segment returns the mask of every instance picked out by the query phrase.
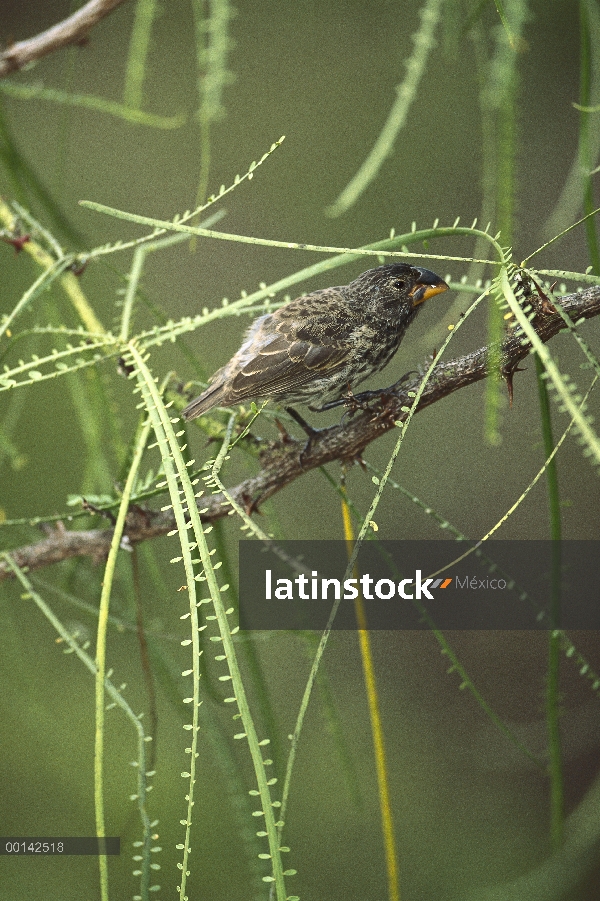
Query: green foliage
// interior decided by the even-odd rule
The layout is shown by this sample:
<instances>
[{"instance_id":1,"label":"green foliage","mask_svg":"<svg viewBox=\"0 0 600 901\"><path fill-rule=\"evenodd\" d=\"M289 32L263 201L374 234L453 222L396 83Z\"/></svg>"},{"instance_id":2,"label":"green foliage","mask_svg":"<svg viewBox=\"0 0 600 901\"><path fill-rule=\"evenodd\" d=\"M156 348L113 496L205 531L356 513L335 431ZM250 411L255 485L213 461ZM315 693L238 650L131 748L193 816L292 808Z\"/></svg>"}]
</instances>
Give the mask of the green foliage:
<instances>
[{"instance_id":1,"label":"green foliage","mask_svg":"<svg viewBox=\"0 0 600 901\"><path fill-rule=\"evenodd\" d=\"M434 56L436 30L446 23L458 42L461 22L472 46L479 79L482 191L480 220L491 225L418 226L402 219L381 226L388 239L307 243L213 228L226 214L225 201L242 204L245 190L259 191L283 158L282 137L226 186L207 197L215 166L215 132L226 129L225 88L231 84L232 10L225 0L193 1L192 18L197 143L201 148L193 209L168 217L126 211L94 199L88 182L78 213L115 231L109 242L85 242L24 160L5 123L0 119L0 162L6 183L0 203L1 236L12 246L1 247L3 272L25 259L24 285L6 283L0 326L0 399L8 411L0 428L0 461L19 473L31 453L25 431L32 424L57 440L59 422L69 421L65 443L73 461L60 513L34 512L0 520L8 545L39 540L31 526L98 529L100 515L112 529L101 566L74 559L60 563L61 574L46 584L3 552L4 566L60 639L95 680L93 804L97 834L111 834L110 781L120 766L106 711L116 705L135 731L135 784L130 795L139 819L134 857L135 898L173 897L173 873L154 883L159 851L157 823L166 831L179 823L177 895L186 901L203 866L192 850L215 812L200 791L209 752L226 780L236 826L236 846L256 898L292 901L297 872L285 863L298 783L299 755L314 692L334 739L336 758L357 808L364 804L364 788L343 723L345 711L325 669L336 605L323 635L289 638L311 662L280 708L287 663L270 659L272 636L241 635L236 624L235 543L240 537L260 544L285 535L277 505L265 504L260 520L232 489L272 448L272 439L257 435L286 417L262 407L214 413L188 426L179 420L193 376L204 383L213 330L234 316L246 323L305 290L310 278L332 279L341 266L407 259L448 263L461 272L449 281L459 298L435 343L382 465L364 464L370 475L348 502L358 533L345 575L351 575L362 541L378 542L390 499L404 498L427 532L431 524L457 543L457 555L482 554L479 545L530 505L536 484L547 481L550 535L557 540L564 533L557 459L569 435L577 437L582 478L594 486L600 459L600 439L588 406L600 369L592 343L555 303L566 325L563 342L582 358L576 378L531 324L537 313L515 278L523 275L552 298L552 280L599 285L592 185L598 140L595 82L598 73L597 10L581 1L581 114L577 177L549 220L561 224L517 266L511 248L517 243L518 155L523 129L518 117L523 75L521 61L533 9L523 0L469 4L425 1L395 103L368 157L327 212L333 216L347 215L376 184L416 108ZM472 526L460 528L412 489L411 447L417 406L438 362L453 352L486 302L490 311L488 341L500 341L507 325L536 359L544 456L535 474L522 473L518 500L502 492L502 512L476 546L465 547ZM550 758L550 839L555 854L568 853L560 721L562 654L597 698L600 688L597 666L561 628L549 628L545 715L548 737L546 749L531 745L504 711L498 711L457 649L421 607L420 612L464 695L473 698L479 714L518 758L543 771ZM246 253L319 254L319 261L215 303L203 295L196 314L174 317L169 300L158 301L152 285L154 260L172 259L201 239L205 248L233 247ZM187 113L164 116L144 111L159 15L153 0L138 0L129 43L122 102L17 80L0 82L0 91L16 110L34 103L118 118L123 128L141 125L167 133L191 124ZM186 733L180 772L185 784L173 806L166 791L155 801L147 744L154 739L134 709L140 702L157 721L153 690L130 702L113 681L111 656L127 634L141 641L143 682L160 687L162 700ZM533 268L530 261L580 224L586 229L589 269ZM166 539L135 557L127 535L127 521L155 504L175 522ZM492 364L480 431L466 417L461 427L497 446L503 439L501 377ZM346 501L336 466L319 483L334 512L325 526L329 537L341 537L335 519L340 496ZM216 527L201 520L209 493L221 494L228 514ZM147 623L142 615L145 600L136 566L165 607ZM91 619L96 630L94 659L88 652L92 642L67 626L74 611ZM101 901L115 897L111 861L100 857ZM157 754L157 786L171 774L172 751ZM575 192L586 216L574 225L564 219ZM225 848L229 810L209 825ZM29 413L51 396L52 408L40 426ZM104 278L116 274L119 294L107 303ZM553 425L557 412L568 416L556 442ZM206 357L183 343L190 335ZM81 249L65 250L59 233ZM576 882L578 857L567 860ZM182 266L195 266L196 254L187 254ZM48 595L53 593L60 615L50 607ZM122 238L122 223L136 235ZM403 460L403 485L395 477Z\"/></svg>"}]
</instances>

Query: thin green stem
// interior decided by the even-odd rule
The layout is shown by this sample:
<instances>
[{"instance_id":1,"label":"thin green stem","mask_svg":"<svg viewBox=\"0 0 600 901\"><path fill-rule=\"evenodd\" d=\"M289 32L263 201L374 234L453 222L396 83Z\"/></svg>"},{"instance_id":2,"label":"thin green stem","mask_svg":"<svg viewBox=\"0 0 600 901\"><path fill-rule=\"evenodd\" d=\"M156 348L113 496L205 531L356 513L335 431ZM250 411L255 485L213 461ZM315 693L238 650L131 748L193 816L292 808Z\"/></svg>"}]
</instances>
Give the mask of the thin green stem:
<instances>
[{"instance_id":1,"label":"thin green stem","mask_svg":"<svg viewBox=\"0 0 600 901\"><path fill-rule=\"evenodd\" d=\"M548 656L548 668L546 692L546 711L550 762L549 767L550 783L551 831L552 848L556 851L562 845L564 828L564 786L562 752L559 725L559 688L561 647L560 618L561 552L561 515L556 458L551 456L554 448L549 397L544 376L546 371L536 354L536 368L542 432L545 457L549 460L546 470L552 550L550 621Z\"/></svg>"},{"instance_id":2,"label":"thin green stem","mask_svg":"<svg viewBox=\"0 0 600 901\"><path fill-rule=\"evenodd\" d=\"M130 38L123 93L123 103L127 108L139 110L142 106L144 82L153 24L156 18L158 5L157 0L137 0L135 10L134 20Z\"/></svg>"},{"instance_id":3,"label":"thin green stem","mask_svg":"<svg viewBox=\"0 0 600 901\"><path fill-rule=\"evenodd\" d=\"M178 113L172 116L163 116L131 108L123 104L93 95L68 93L59 89L31 85L5 80L0 83L0 92L21 100L44 100L53 103L83 108L114 116L132 124L142 125L154 128L167 130L180 128L186 121L186 113Z\"/></svg>"},{"instance_id":4,"label":"thin green stem","mask_svg":"<svg viewBox=\"0 0 600 901\"><path fill-rule=\"evenodd\" d=\"M129 334L132 314L136 293L143 269L146 255L146 246L142 245L137 247L134 252L131 268L128 276L126 293L124 297L121 324L120 340L125 343L129 339Z\"/></svg>"},{"instance_id":5,"label":"thin green stem","mask_svg":"<svg viewBox=\"0 0 600 901\"><path fill-rule=\"evenodd\" d=\"M581 111L580 117L579 157L581 170L583 174L584 202L584 211L588 217L585 222L586 235L589 255L595 274L600 274L600 251L598 245L594 218L591 214L594 208L594 202L593 181L591 173L593 166L590 130L589 124L592 113ZM592 53L588 12L585 0L580 0L579 8L580 18L581 69L580 80L580 104L584 107L589 107L591 99L591 84L592 78L591 51Z\"/></svg>"},{"instance_id":6,"label":"thin green stem","mask_svg":"<svg viewBox=\"0 0 600 901\"><path fill-rule=\"evenodd\" d=\"M414 100L423 75L426 70L430 54L436 46L434 35L440 17L443 0L427 0L421 11L421 23L419 29L412 37L415 45L412 55L406 62L407 74L402 83L396 86L396 99L380 134L370 152L358 171L331 206L325 212L334 218L347 211L357 200L375 178L384 162L392 153L398 135L404 125L409 111Z\"/></svg>"},{"instance_id":7,"label":"thin green stem","mask_svg":"<svg viewBox=\"0 0 600 901\"><path fill-rule=\"evenodd\" d=\"M60 260L62 261L51 262L49 266L45 269L24 294L8 316L3 320L0 326L0 337L4 334L11 335L12 327L15 320L33 300L49 287L51 283L61 275L68 264L68 260Z\"/></svg>"},{"instance_id":8,"label":"thin green stem","mask_svg":"<svg viewBox=\"0 0 600 901\"><path fill-rule=\"evenodd\" d=\"M519 39L513 33L510 27L510 25L502 0L494 0L497 11L505 31L510 45L513 50L516 50L519 45Z\"/></svg>"},{"instance_id":9,"label":"thin green stem","mask_svg":"<svg viewBox=\"0 0 600 901\"><path fill-rule=\"evenodd\" d=\"M546 345L542 341L530 322L517 300L509 280L508 273L505 268L501 273L499 279L499 286L518 324L527 337L522 339L524 344L530 344L540 359L560 398L566 409L571 416L590 452L599 463L600 461L600 440L591 426L590 421L571 393L567 384Z\"/></svg>"},{"instance_id":10,"label":"thin green stem","mask_svg":"<svg viewBox=\"0 0 600 901\"><path fill-rule=\"evenodd\" d=\"M120 547L131 496L145 449L151 421L148 419L142 431L123 491L122 497L114 528L113 537L105 569L100 600L95 662L96 667L94 773L94 797L97 835L105 836L104 797L103 764L104 760L104 696L106 673L106 644L110 599L117 557ZM101 901L108 901L108 869L106 856L100 854L99 858Z\"/></svg>"},{"instance_id":11,"label":"thin green stem","mask_svg":"<svg viewBox=\"0 0 600 901\"><path fill-rule=\"evenodd\" d=\"M494 84L498 93L498 99L486 104L488 116L490 104L495 118L496 133L493 174L496 195L497 227L501 233L503 246L512 247L514 237L515 173L516 141L516 100L518 80L516 53L501 42L497 49L495 72L497 83L490 78L489 92ZM491 445L496 446L501 443L500 424L500 408L502 401L502 381L500 371L500 359L498 353L491 353L488 361L489 377L486 381L485 422L485 436ZM488 309L488 343L494 347L500 345L504 327L502 312L497 303L491 303ZM503 7L498 10L508 34L510 46L514 47L515 39L509 30Z\"/></svg>"},{"instance_id":12,"label":"thin green stem","mask_svg":"<svg viewBox=\"0 0 600 901\"><path fill-rule=\"evenodd\" d=\"M484 263L497 266L502 264L497 260L477 259L467 257L403 251L376 251L371 249L316 245L259 238L251 236L219 232L185 224L182 219L178 221L166 221L136 214L114 208L92 201L83 200L78 203L83 207L127 221L152 227L156 231L136 241L116 246L95 249L88 254L90 258L129 248L142 241L153 240L160 234L171 231L232 242L277 248L303 250L312 252L351 255L356 257L367 256L381 256L418 258L451 261ZM477 236L485 233L475 229L453 227L429 229L411 233L408 237L412 239L411 243L452 235L469 234ZM199 212L195 211L184 218L190 218ZM204 209L210 204L210 200L201 208Z\"/></svg>"}]
</instances>

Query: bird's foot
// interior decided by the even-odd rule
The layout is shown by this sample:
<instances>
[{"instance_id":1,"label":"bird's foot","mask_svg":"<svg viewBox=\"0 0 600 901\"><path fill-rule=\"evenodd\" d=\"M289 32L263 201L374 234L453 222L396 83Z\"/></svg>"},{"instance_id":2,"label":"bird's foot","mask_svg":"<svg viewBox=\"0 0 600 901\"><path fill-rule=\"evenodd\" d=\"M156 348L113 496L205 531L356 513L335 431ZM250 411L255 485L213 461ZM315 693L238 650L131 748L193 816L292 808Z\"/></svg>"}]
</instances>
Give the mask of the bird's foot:
<instances>
[{"instance_id":1,"label":"bird's foot","mask_svg":"<svg viewBox=\"0 0 600 901\"><path fill-rule=\"evenodd\" d=\"M344 405L348 408L342 418L342 424L347 417L355 415L358 411L371 412L374 418L384 413L390 399L397 397L397 390L414 375L418 375L417 371L413 370L406 373L394 384L385 388L365 391L355 394L349 388L347 393L339 399L331 402L319 408L319 412L339 406Z\"/></svg>"},{"instance_id":2,"label":"bird's foot","mask_svg":"<svg viewBox=\"0 0 600 901\"><path fill-rule=\"evenodd\" d=\"M346 408L341 418L340 425L345 425L345 421L360 411L367 412L373 412L369 404L370 395L378 396L379 392L363 392L356 396L349 387L347 393L337 400L329 402L318 408L308 407L316 412L322 412L344 405Z\"/></svg>"},{"instance_id":3,"label":"bird's foot","mask_svg":"<svg viewBox=\"0 0 600 901\"><path fill-rule=\"evenodd\" d=\"M365 391L355 395L349 388L347 392L336 400L331 401L319 407L308 407L315 412L324 412L337 407L342 406L348 407L344 413L343 419L347 416L351 416L360 411L371 411L370 401L380 398L381 390Z\"/></svg>"},{"instance_id":4,"label":"bird's foot","mask_svg":"<svg viewBox=\"0 0 600 901\"><path fill-rule=\"evenodd\" d=\"M299 461L302 468L304 468L304 460L307 454L310 450L313 442L321 432L327 431L324 429L316 429L309 424L293 407L286 407L285 410L298 424L303 430L308 437L306 442L299 456Z\"/></svg>"}]
</instances>

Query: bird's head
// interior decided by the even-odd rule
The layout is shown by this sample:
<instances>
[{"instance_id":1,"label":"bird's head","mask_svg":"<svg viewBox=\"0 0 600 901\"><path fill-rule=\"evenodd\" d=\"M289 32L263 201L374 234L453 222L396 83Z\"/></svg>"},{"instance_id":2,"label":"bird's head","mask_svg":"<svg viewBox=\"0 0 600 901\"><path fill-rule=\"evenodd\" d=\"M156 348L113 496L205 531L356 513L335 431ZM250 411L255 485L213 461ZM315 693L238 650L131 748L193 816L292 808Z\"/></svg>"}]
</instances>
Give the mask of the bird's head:
<instances>
[{"instance_id":1,"label":"bird's head","mask_svg":"<svg viewBox=\"0 0 600 901\"><path fill-rule=\"evenodd\" d=\"M447 283L430 270L401 263L392 263L364 272L348 286L357 301L374 312L399 313L406 315L416 312L416 308L429 298L448 290Z\"/></svg>"}]
</instances>

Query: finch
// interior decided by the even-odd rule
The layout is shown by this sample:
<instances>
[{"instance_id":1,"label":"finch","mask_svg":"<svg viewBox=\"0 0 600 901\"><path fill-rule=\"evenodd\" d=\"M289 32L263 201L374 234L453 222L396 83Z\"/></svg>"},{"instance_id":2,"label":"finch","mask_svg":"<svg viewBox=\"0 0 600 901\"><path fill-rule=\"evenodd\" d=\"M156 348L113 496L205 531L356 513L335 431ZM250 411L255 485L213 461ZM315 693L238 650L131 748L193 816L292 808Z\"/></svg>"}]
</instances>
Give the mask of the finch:
<instances>
[{"instance_id":1,"label":"finch","mask_svg":"<svg viewBox=\"0 0 600 901\"><path fill-rule=\"evenodd\" d=\"M184 419L191 420L216 407L228 407L252 400L272 399L283 406L296 403L307 404L310 410L319 411L327 404L338 400L368 377L384 368L396 352L407 329L425 300L448 289L448 285L436 274L426 269L402 263L393 263L366 271L348 285L321 289L292 300L272 313L260 316L251 325L240 348L227 364L214 374L206 390L191 402L182 412Z\"/></svg>"}]
</instances>

